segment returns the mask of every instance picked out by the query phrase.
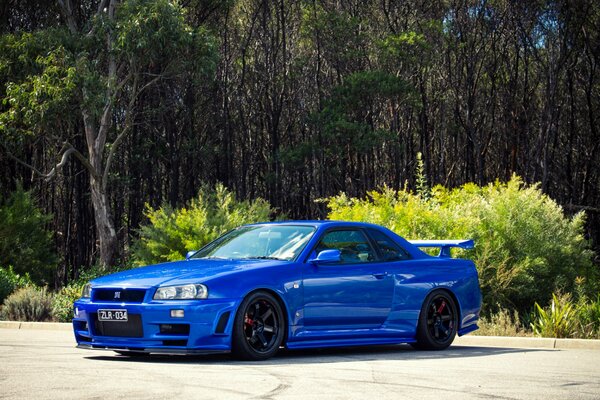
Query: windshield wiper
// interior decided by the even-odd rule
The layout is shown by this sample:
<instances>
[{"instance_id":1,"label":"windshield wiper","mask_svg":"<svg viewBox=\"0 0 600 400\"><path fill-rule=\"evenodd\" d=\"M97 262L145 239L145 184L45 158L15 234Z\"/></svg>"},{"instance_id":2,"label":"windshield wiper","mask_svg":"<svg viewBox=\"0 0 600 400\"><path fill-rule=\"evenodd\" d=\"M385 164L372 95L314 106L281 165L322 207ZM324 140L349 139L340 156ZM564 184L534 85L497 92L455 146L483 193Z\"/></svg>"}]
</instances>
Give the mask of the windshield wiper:
<instances>
[{"instance_id":1,"label":"windshield wiper","mask_svg":"<svg viewBox=\"0 0 600 400\"><path fill-rule=\"evenodd\" d=\"M231 260L231 258L215 256L208 256L204 257L197 258L199 259L207 259L224 260Z\"/></svg>"},{"instance_id":2,"label":"windshield wiper","mask_svg":"<svg viewBox=\"0 0 600 400\"><path fill-rule=\"evenodd\" d=\"M282 261L286 259L284 259L276 257L268 256L254 256L250 257L245 257L241 259L249 259L274 260L278 260Z\"/></svg>"}]
</instances>

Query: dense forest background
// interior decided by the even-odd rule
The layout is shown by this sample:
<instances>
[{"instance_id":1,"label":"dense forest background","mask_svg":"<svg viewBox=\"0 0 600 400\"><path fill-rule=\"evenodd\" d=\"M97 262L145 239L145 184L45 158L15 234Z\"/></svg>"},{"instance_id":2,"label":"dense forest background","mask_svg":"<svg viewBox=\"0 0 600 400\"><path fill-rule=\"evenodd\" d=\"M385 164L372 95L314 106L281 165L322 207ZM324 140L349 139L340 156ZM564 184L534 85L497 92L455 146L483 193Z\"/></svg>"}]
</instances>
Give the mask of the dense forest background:
<instances>
[{"instance_id":1,"label":"dense forest background","mask_svg":"<svg viewBox=\"0 0 600 400\"><path fill-rule=\"evenodd\" d=\"M386 185L395 189L416 187L417 153L421 153L428 183L454 187L470 181L479 184L508 179L516 172L527 183L536 183L569 213L586 210L588 238L600 245L600 3L594 0L440 0L337 0L155 0L2 0L0 7L0 192L4 198L20 185L35 192L38 205L53 218L47 221L60 259L57 282L64 282L95 262L113 264L127 256L131 240L144 222L145 204L180 206L195 196L202 185L221 182L243 199L265 198L280 213L292 218L325 218L325 204L314 200L344 192L351 197L363 197L367 191Z\"/></svg>"}]
</instances>

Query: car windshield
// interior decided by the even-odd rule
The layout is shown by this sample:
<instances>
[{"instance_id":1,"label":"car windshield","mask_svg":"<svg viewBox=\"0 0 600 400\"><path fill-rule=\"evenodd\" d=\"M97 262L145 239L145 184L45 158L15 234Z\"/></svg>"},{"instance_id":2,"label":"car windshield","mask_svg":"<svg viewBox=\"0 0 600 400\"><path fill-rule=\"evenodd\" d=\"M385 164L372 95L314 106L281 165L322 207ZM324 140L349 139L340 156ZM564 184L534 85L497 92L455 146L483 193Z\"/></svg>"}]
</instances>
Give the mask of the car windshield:
<instances>
[{"instance_id":1,"label":"car windshield","mask_svg":"<svg viewBox=\"0 0 600 400\"><path fill-rule=\"evenodd\" d=\"M316 228L310 226L288 225L264 225L260 226L244 226L230 232L209 244L191 258L244 259L266 259L293 260L304 248L314 233Z\"/></svg>"}]
</instances>

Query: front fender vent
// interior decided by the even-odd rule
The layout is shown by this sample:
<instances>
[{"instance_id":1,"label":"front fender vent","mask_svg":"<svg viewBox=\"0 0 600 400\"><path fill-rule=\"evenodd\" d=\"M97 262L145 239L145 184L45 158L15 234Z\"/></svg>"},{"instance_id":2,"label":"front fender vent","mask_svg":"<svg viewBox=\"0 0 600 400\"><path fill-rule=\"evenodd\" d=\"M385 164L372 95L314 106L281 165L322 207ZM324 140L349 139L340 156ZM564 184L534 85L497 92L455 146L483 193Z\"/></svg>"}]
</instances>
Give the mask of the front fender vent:
<instances>
[{"instance_id":1,"label":"front fender vent","mask_svg":"<svg viewBox=\"0 0 600 400\"><path fill-rule=\"evenodd\" d=\"M230 315L230 311L226 311L228 312L223 313L220 317L215 330L215 333L219 334L223 334L225 331Z\"/></svg>"}]
</instances>

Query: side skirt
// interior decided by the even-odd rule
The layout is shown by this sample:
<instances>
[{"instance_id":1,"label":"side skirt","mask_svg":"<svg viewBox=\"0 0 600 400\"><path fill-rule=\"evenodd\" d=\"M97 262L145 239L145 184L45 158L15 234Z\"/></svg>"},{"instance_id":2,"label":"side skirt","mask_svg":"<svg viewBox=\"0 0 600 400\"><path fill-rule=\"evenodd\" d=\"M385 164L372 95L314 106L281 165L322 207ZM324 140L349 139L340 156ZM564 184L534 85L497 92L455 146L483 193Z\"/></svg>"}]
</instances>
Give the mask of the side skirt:
<instances>
[{"instance_id":1,"label":"side skirt","mask_svg":"<svg viewBox=\"0 0 600 400\"><path fill-rule=\"evenodd\" d=\"M358 338L356 339L323 340L308 340L289 342L286 345L287 348L292 349L321 348L343 347L352 346L379 345L393 344L412 343L417 341L413 338Z\"/></svg>"}]
</instances>

